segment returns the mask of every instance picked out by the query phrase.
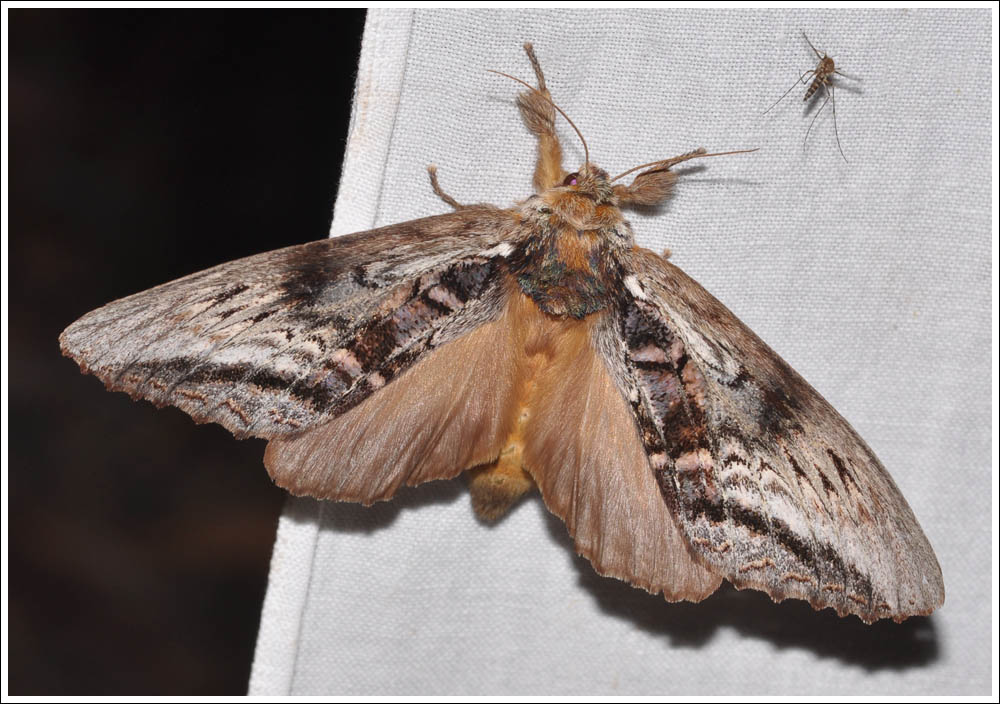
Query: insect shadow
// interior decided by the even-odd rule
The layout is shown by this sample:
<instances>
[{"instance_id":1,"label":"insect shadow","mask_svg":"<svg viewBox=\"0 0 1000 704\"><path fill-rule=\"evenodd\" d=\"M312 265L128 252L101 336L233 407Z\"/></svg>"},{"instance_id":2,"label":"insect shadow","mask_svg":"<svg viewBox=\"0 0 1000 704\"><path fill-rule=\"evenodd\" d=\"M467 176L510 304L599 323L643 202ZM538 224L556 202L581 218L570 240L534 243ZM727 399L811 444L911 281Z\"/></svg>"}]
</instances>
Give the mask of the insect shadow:
<instances>
[{"instance_id":1,"label":"insect shadow","mask_svg":"<svg viewBox=\"0 0 1000 704\"><path fill-rule=\"evenodd\" d=\"M803 148L807 142L810 132L817 119L827 104L831 104L833 116L835 135L839 152L846 163L847 159L840 142L836 116L836 85L833 79L834 75L860 82L860 79L842 72L837 68L833 59L824 52L821 55L803 31L803 36L818 59L817 67L804 71L785 93L761 115L765 115L775 107L798 85L807 85L806 77L811 75L812 79L803 97L803 101L807 104L805 110L807 114L819 99L822 90L823 100L809 124L803 143Z\"/></svg>"},{"instance_id":2,"label":"insect shadow","mask_svg":"<svg viewBox=\"0 0 1000 704\"><path fill-rule=\"evenodd\" d=\"M727 582L714 594L701 603L682 602L666 603L661 594L651 595L619 580L598 575L584 558L575 555L573 561L581 586L590 593L604 613L631 622L642 631L669 639L671 647L701 648L709 644L721 629L730 628L744 636L757 637L770 642L778 648L801 648L869 671L896 670L925 666L937 660L941 654L934 617L912 617L899 624L884 619L868 626L856 617L840 618L831 608L815 612L807 603L792 599L779 604L773 602L766 594L751 590L739 591ZM555 516L547 515L547 527L552 537L572 552L572 540L566 532L564 524Z\"/></svg>"},{"instance_id":3,"label":"insect shadow","mask_svg":"<svg viewBox=\"0 0 1000 704\"><path fill-rule=\"evenodd\" d=\"M629 621L645 633L669 639L671 647L701 648L711 642L721 629L734 629L742 635L764 639L779 648L800 648L870 671L904 669L929 665L940 657L940 649L934 617L912 617L900 624L885 619L869 626L854 617L840 618L830 609L815 611L806 603L792 599L777 605L765 594L750 590L740 591L726 583L712 596L699 604L687 602L668 603L659 595L645 593L620 580L599 576L584 557L574 556L572 560L581 587L591 595L601 611L615 618ZM392 502L378 502L369 507L348 503L331 503L322 516L322 528L347 533L373 533L389 528L403 512L435 504L446 504L463 499L466 489L464 481L451 480L400 489ZM550 538L570 553L575 553L573 542L561 520L547 511L543 511ZM306 522L315 520L314 499L298 499L305 502L301 509L288 512L292 520ZM542 500L536 494L519 504Z\"/></svg>"},{"instance_id":4,"label":"insect shadow","mask_svg":"<svg viewBox=\"0 0 1000 704\"><path fill-rule=\"evenodd\" d=\"M456 479L455 480L430 482L417 487L401 487L394 497L392 501L379 501L368 507L358 503L340 502L324 502L311 499L302 499L311 503L328 504L322 515L321 528L330 528L339 532L371 534L390 527L403 512L435 504L448 504L461 499L468 494L466 482ZM309 511L300 517L303 522L315 520L316 511Z\"/></svg>"}]
</instances>

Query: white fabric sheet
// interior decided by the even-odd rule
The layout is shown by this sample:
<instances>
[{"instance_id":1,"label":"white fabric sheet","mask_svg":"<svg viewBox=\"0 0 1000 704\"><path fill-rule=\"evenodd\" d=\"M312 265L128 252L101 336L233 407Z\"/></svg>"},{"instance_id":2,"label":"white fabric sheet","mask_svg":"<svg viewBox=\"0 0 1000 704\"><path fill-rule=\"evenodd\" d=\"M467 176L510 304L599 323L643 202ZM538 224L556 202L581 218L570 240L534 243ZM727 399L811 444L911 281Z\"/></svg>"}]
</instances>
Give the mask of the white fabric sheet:
<instances>
[{"instance_id":1,"label":"white fabric sheet","mask_svg":"<svg viewBox=\"0 0 1000 704\"><path fill-rule=\"evenodd\" d=\"M462 479L402 491L394 501L371 508L291 499L279 528L251 682L251 694L988 694L990 690L991 553L990 361L991 25L990 10L896 10L371 10L366 28L347 155L333 226L334 235L447 211L428 186L425 165L437 163L443 188L460 201L509 205L530 194L535 146L513 107L518 86L486 68L532 79L520 44L533 41L555 99L585 133L594 162L613 172L703 146L713 151L760 147L760 152L693 163L668 206L631 218L641 245L673 251L673 260L734 311L839 409L882 458L924 527L943 568L948 600L932 618L869 626L791 601L775 606L766 595L725 588L701 604L675 604L595 574L535 494L494 527L476 521ZM803 145L809 121L799 87L767 115L760 114L816 61L801 31L858 81L838 79L837 124L847 163L838 154L829 105ZM568 166L583 161L580 142L561 124Z\"/></svg>"}]
</instances>

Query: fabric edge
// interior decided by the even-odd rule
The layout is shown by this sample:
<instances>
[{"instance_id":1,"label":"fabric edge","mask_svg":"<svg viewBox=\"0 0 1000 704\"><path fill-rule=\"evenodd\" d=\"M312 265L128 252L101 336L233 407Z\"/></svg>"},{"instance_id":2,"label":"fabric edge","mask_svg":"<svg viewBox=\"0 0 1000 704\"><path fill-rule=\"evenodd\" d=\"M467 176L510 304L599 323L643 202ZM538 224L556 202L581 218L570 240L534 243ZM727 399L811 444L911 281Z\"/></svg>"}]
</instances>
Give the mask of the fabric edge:
<instances>
[{"instance_id":1,"label":"fabric edge","mask_svg":"<svg viewBox=\"0 0 1000 704\"><path fill-rule=\"evenodd\" d=\"M380 189L403 82L413 11L393 9L370 9L366 18L353 101L349 132L330 236L336 236L373 227L376 218ZM277 530L248 687L251 696L292 694L301 620L306 606L323 504L312 499L291 497L284 506Z\"/></svg>"}]
</instances>

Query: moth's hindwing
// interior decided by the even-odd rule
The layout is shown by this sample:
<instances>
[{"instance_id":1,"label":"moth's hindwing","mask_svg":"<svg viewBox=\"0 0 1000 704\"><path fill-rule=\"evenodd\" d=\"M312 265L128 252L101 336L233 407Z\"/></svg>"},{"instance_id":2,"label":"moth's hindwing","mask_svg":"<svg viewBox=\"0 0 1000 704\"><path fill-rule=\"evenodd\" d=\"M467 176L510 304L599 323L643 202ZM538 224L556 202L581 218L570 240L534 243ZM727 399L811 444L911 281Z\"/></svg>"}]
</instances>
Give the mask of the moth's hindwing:
<instances>
[{"instance_id":1,"label":"moth's hindwing","mask_svg":"<svg viewBox=\"0 0 1000 704\"><path fill-rule=\"evenodd\" d=\"M238 436L273 438L301 431L352 408L420 359L425 353L497 317L502 304L501 267L512 250L504 241L513 237L510 216L500 210L484 206L261 254L221 265L120 300L89 313L65 330L60 339L63 351L110 388L163 405L176 405L200 422L218 422Z\"/></svg>"},{"instance_id":2,"label":"moth's hindwing","mask_svg":"<svg viewBox=\"0 0 1000 704\"><path fill-rule=\"evenodd\" d=\"M635 390L621 389L631 400L646 452L670 508L696 559L740 588L762 589L776 600L792 597L807 600L816 608L831 607L842 615L852 613L867 621L930 613L944 601L943 579L935 555L909 507L884 467L847 422L810 386L726 308L680 270L649 251L637 251L618 316Z\"/></svg>"}]
</instances>

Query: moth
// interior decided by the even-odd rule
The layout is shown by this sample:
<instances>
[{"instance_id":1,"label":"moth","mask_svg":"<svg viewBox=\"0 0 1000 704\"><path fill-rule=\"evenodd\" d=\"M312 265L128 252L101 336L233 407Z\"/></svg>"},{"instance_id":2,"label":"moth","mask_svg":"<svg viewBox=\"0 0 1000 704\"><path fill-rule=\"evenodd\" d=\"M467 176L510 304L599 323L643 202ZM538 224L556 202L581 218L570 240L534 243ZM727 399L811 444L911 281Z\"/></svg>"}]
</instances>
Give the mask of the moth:
<instances>
[{"instance_id":1,"label":"moth","mask_svg":"<svg viewBox=\"0 0 1000 704\"><path fill-rule=\"evenodd\" d=\"M825 97L824 101L814 115L807 130L803 143L807 143L809 134L816 120L829 101L832 107L835 135L839 152L846 162L847 160L840 143L836 120L835 85L831 79L835 75L851 78L837 69L834 60L825 53L821 54L803 32L803 36L815 54L818 60L817 66L802 73L795 83L773 104L762 114L766 114L785 98L797 85L805 84L805 78L811 74L813 78L803 97L803 102L808 102L822 87Z\"/></svg>"},{"instance_id":2,"label":"moth","mask_svg":"<svg viewBox=\"0 0 1000 704\"><path fill-rule=\"evenodd\" d=\"M573 174L563 170L556 111L533 49L525 44L538 83L516 97L520 114L538 146L533 195L510 208L461 204L443 192L432 169L431 187L453 206L453 212L252 256L204 271L106 305L70 325L60 337L63 352L113 390L184 410L198 422L218 422L238 436L268 439L264 462L274 482L296 495L368 504L391 498L400 487L469 473L473 507L483 518L496 519L536 486L548 508L565 522L577 550L600 572L673 600L704 600L726 579L737 587L763 590L774 599L797 598L869 621L930 613L944 601L943 583L936 557L905 499L870 448L819 394L713 296L663 257L637 246L622 209L662 204L678 178L672 166L708 155L701 149L611 176L588 159ZM617 181L638 171L628 186Z\"/></svg>"}]
</instances>

